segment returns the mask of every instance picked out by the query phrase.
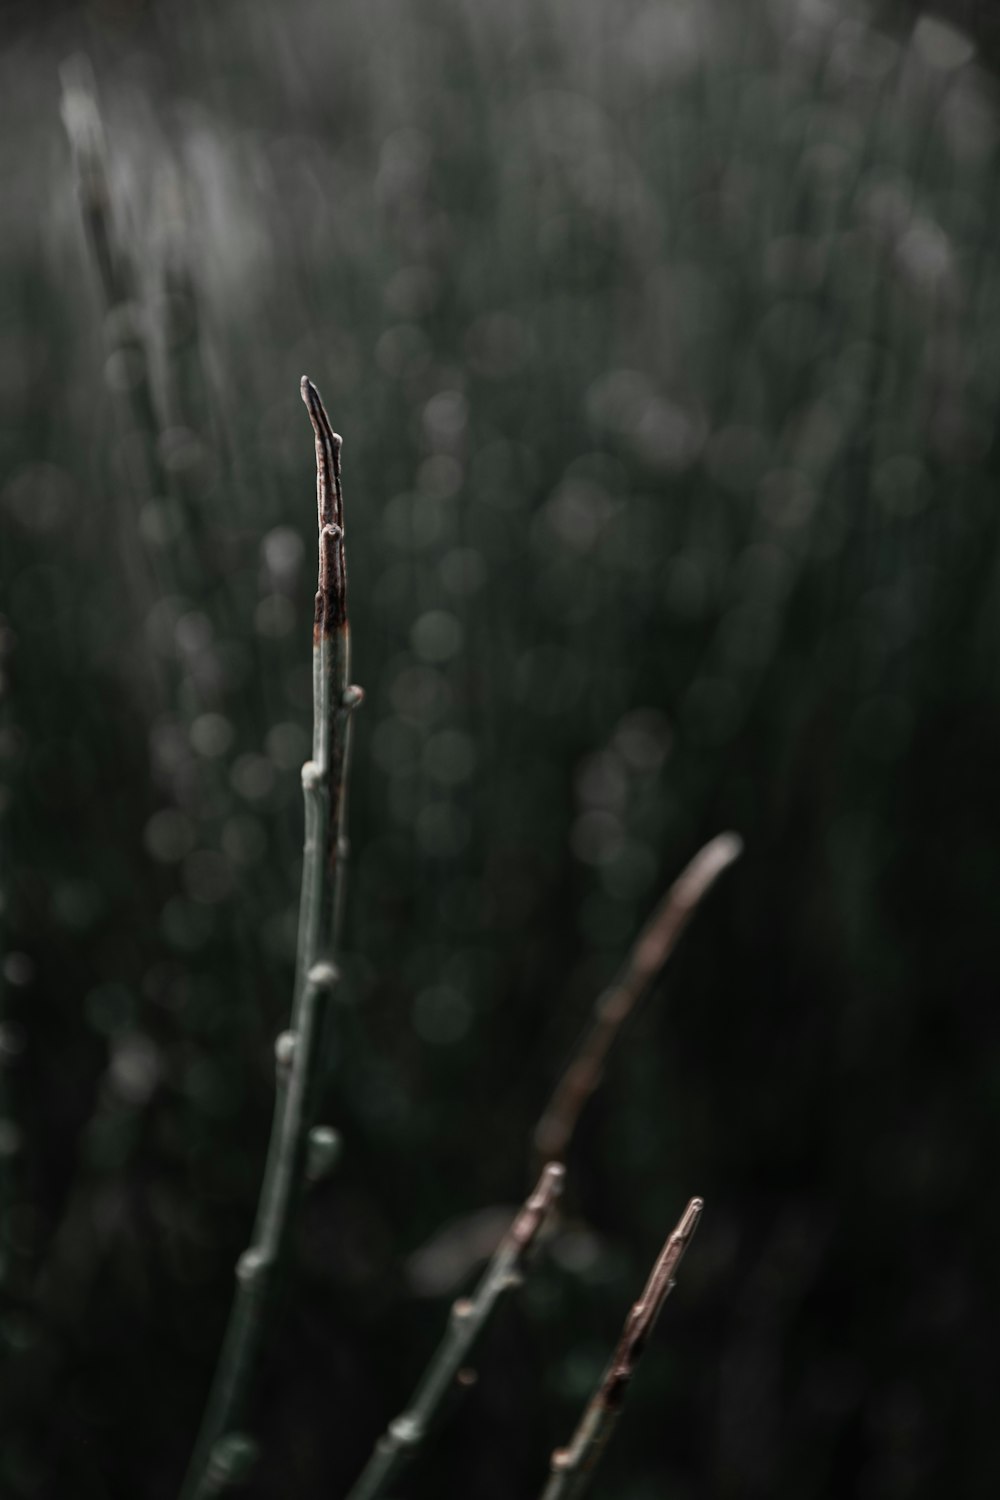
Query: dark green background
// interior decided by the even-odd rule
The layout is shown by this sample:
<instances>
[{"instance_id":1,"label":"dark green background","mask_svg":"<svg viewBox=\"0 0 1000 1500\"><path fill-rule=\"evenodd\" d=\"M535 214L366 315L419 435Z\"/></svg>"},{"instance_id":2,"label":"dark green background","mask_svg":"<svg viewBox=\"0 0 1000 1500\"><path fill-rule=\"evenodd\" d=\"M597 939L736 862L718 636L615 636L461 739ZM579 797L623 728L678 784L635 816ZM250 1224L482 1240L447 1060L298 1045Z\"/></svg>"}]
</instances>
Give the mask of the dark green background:
<instances>
[{"instance_id":1,"label":"dark green background","mask_svg":"<svg viewBox=\"0 0 1000 1500\"><path fill-rule=\"evenodd\" d=\"M263 1453L250 1496L340 1496L426 1360L459 1282L428 1296L412 1256L450 1220L520 1199L529 1184L529 1133L591 1002L664 886L709 835L739 829L747 852L700 913L665 981L631 1026L572 1150L565 1229L479 1349L480 1378L398 1493L488 1499L536 1494L667 1231L695 1191L706 1213L593 1493L629 1499L985 1496L995 1490L998 1057L1000 658L996 416L1000 377L996 85L962 39L887 7L776 1L352 0L11 9L0 65L0 509L6 690L2 702L4 953L0 1494L98 1500L171 1497L191 1447L259 1184L273 1088L272 1040L288 1018L301 835L298 767L308 748L314 529L312 442L297 380L313 376L342 435L356 677L368 696L357 726L344 1006L322 1112L346 1139L343 1166L305 1201L254 1404ZM136 269L131 308L107 308L59 116L59 66L82 49L92 61L107 134L115 243Z\"/></svg>"}]
</instances>

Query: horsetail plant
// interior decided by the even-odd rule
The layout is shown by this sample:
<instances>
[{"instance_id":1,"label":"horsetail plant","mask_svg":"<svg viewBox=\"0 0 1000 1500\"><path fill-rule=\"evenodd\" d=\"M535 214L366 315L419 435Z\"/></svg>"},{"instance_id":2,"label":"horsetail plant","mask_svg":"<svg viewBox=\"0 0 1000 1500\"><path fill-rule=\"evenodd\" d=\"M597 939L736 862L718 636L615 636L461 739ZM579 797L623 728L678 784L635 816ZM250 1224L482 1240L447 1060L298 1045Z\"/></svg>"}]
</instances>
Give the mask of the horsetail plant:
<instances>
[{"instance_id":1,"label":"horsetail plant","mask_svg":"<svg viewBox=\"0 0 1000 1500\"><path fill-rule=\"evenodd\" d=\"M599 1384L588 1404L568 1446L554 1452L551 1462L551 1475L539 1500L578 1500L588 1486L592 1474L616 1423L637 1365L652 1332L664 1302L675 1284L675 1273L699 1222L703 1206L701 1198L692 1198L656 1260L641 1296L631 1309L618 1344Z\"/></svg>"},{"instance_id":2,"label":"horsetail plant","mask_svg":"<svg viewBox=\"0 0 1000 1500\"><path fill-rule=\"evenodd\" d=\"M302 769L305 835L291 1023L276 1039L276 1099L271 1135L251 1242L237 1261L234 1302L181 1500L205 1500L242 1478L254 1460L255 1445L244 1429L246 1410L278 1266L283 1258L299 1190L334 1160L340 1140L328 1126L314 1126L315 1095L332 995L340 979L337 969L348 853L346 822L352 715L364 696L350 681L351 651L340 461L341 438L333 431L317 388L304 376L300 388L314 430L317 478L318 572L313 639L313 753ZM546 1156L539 1180L496 1249L474 1294L454 1301L448 1327L407 1408L390 1423L346 1500L378 1500L420 1446L501 1296L520 1283L524 1265L562 1190L567 1150L583 1107L599 1084L605 1059L622 1025L665 965L691 915L719 875L741 853L740 839L728 832L706 844L675 881L641 931L619 974L597 999L592 1019L535 1132L535 1148ZM553 1460L553 1477L543 1500L566 1500L577 1493L604 1443L636 1359L664 1300L702 1208L695 1198L664 1249L640 1302L634 1307L618 1350L570 1448Z\"/></svg>"},{"instance_id":3,"label":"horsetail plant","mask_svg":"<svg viewBox=\"0 0 1000 1500\"><path fill-rule=\"evenodd\" d=\"M304 376L300 388L315 433L319 558L313 641L313 755L302 768L305 833L296 963L291 1022L276 1042L276 1099L271 1136L251 1243L237 1261L235 1298L197 1443L182 1491L182 1500L204 1500L238 1478L253 1459L253 1445L241 1430L276 1271L286 1245L298 1190L333 1142L328 1126L311 1130L316 1082L322 1055L323 1021L339 979L337 965L347 857L346 806L352 712L362 703L362 690L350 683L350 645L339 436L333 432L317 388Z\"/></svg>"},{"instance_id":4,"label":"horsetail plant","mask_svg":"<svg viewBox=\"0 0 1000 1500\"><path fill-rule=\"evenodd\" d=\"M305 838L291 1019L275 1045L276 1095L271 1135L250 1243L237 1261L234 1300L181 1500L205 1500L244 1477L257 1451L246 1430L247 1409L276 1278L288 1241L296 1202L303 1184L326 1172L339 1151L339 1136L328 1126L314 1124L317 1085L336 986L347 860L346 810L352 715L364 695L350 681L350 644L339 438L333 431L317 389L305 376L300 385L315 437L318 523L318 575L313 642L313 741L311 757L302 768ZM701 899L742 850L738 836L727 832L707 843L671 886L640 932L620 971L595 1001L591 1017L532 1137L540 1177L491 1258L474 1294L455 1300L444 1335L406 1409L390 1423L346 1500L379 1500L423 1443L449 1390L462 1380L471 1353L501 1296L519 1284L525 1264L562 1191L566 1158L581 1112L600 1083L606 1059L621 1028L664 967ZM78 57L63 69L63 116L73 153L81 208L102 291L113 388L123 429L138 434L144 486L159 495L171 495L184 519L171 562L181 582L197 588L219 583L199 508L181 480L169 471L160 448L166 414L158 409L148 327L142 311L143 269L115 213L109 154L90 63ZM568 1449L554 1456L552 1477L542 1500L569 1500L580 1494L612 1427L624 1390L702 1209L695 1198L665 1247L639 1303L633 1308L618 1350ZM167 330L166 405L177 407L173 366L178 352ZM185 295L192 292L179 269Z\"/></svg>"}]
</instances>

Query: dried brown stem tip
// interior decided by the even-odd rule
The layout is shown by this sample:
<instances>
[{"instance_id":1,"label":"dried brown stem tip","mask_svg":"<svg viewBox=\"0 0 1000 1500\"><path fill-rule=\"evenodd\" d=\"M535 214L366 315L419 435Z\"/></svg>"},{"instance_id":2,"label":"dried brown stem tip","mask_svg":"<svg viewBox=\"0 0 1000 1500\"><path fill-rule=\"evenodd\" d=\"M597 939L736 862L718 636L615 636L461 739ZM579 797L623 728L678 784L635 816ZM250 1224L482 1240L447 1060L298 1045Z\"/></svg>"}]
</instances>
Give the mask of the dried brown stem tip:
<instances>
[{"instance_id":1,"label":"dried brown stem tip","mask_svg":"<svg viewBox=\"0 0 1000 1500\"><path fill-rule=\"evenodd\" d=\"M584 1491L608 1440L624 1401L628 1387L666 1298L673 1287L676 1271L697 1226L703 1207L701 1198L692 1198L666 1242L651 1272L641 1296L630 1311L617 1347L600 1383L587 1405L569 1445L552 1453L550 1476L541 1500L576 1500Z\"/></svg>"},{"instance_id":2,"label":"dried brown stem tip","mask_svg":"<svg viewBox=\"0 0 1000 1500\"><path fill-rule=\"evenodd\" d=\"M697 1197L691 1199L677 1225L665 1243L648 1279L642 1294L631 1310L618 1346L598 1394L598 1399L611 1408L619 1406L667 1296L673 1287L676 1271L699 1222L703 1207L703 1200Z\"/></svg>"},{"instance_id":3,"label":"dried brown stem tip","mask_svg":"<svg viewBox=\"0 0 1000 1500\"><path fill-rule=\"evenodd\" d=\"M565 1167L559 1162L549 1162L544 1168L540 1179L534 1191L522 1207L509 1232L511 1241L516 1248L519 1258L523 1258L530 1249L551 1208L562 1191L565 1174Z\"/></svg>"},{"instance_id":4,"label":"dried brown stem tip","mask_svg":"<svg viewBox=\"0 0 1000 1500\"><path fill-rule=\"evenodd\" d=\"M318 588L316 598L315 634L319 638L347 625L346 568L344 545L344 523L340 460L342 438L333 430L316 386L304 375L300 383L300 390L314 430L316 455L318 524L320 537Z\"/></svg>"},{"instance_id":5,"label":"dried brown stem tip","mask_svg":"<svg viewBox=\"0 0 1000 1500\"><path fill-rule=\"evenodd\" d=\"M600 1082L606 1057L622 1025L663 968L696 908L723 871L739 857L743 846L739 836L731 832L718 835L699 851L670 888L640 932L621 970L597 999L591 1019L535 1130L534 1143L538 1160L564 1160L581 1112Z\"/></svg>"}]
</instances>

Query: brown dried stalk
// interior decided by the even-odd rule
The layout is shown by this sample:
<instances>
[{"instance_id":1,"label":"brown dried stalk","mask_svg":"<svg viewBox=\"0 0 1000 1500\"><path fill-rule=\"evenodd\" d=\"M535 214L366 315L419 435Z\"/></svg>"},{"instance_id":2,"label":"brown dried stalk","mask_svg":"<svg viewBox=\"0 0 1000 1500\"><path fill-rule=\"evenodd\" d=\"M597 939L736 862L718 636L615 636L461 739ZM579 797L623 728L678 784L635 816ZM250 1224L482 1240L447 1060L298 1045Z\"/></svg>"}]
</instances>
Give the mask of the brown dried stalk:
<instances>
[{"instance_id":1,"label":"brown dried stalk","mask_svg":"<svg viewBox=\"0 0 1000 1500\"><path fill-rule=\"evenodd\" d=\"M521 1209L490 1262L473 1296L455 1300L446 1332L406 1410L393 1420L378 1443L367 1465L346 1500L377 1500L420 1444L443 1399L464 1368L471 1351L500 1295L519 1283L525 1260L562 1188L564 1169L558 1162L547 1164L535 1189Z\"/></svg>"},{"instance_id":2,"label":"brown dried stalk","mask_svg":"<svg viewBox=\"0 0 1000 1500\"><path fill-rule=\"evenodd\" d=\"M324 1013L339 979L336 963L347 851L345 828L351 716L364 695L349 682L350 650L340 464L340 438L333 432L316 387L303 376L301 389L315 432L319 537L319 573L313 641L314 728L312 757L301 769L305 809L305 836L295 985L290 1029L279 1036L276 1047L277 1093L270 1145L251 1243L236 1262L237 1290L201 1430L182 1493L183 1500L206 1500L235 1479L252 1448L241 1427L277 1269L287 1242L293 1208L307 1170L315 1087L321 1058Z\"/></svg>"},{"instance_id":3,"label":"brown dried stalk","mask_svg":"<svg viewBox=\"0 0 1000 1500\"><path fill-rule=\"evenodd\" d=\"M551 1462L551 1474L540 1500L574 1500L583 1493L608 1440L622 1408L631 1381L667 1296L673 1287L676 1271L697 1226L703 1207L702 1199L693 1198L660 1253L640 1298L632 1307L618 1345L598 1387L587 1406L569 1445L554 1452Z\"/></svg>"},{"instance_id":4,"label":"brown dried stalk","mask_svg":"<svg viewBox=\"0 0 1000 1500\"><path fill-rule=\"evenodd\" d=\"M539 1161L564 1160L581 1112L601 1081L605 1060L620 1029L669 958L695 909L720 875L742 852L742 840L730 831L715 837L698 852L667 892L640 933L618 974L598 997L590 1021L534 1132L534 1149Z\"/></svg>"}]
</instances>

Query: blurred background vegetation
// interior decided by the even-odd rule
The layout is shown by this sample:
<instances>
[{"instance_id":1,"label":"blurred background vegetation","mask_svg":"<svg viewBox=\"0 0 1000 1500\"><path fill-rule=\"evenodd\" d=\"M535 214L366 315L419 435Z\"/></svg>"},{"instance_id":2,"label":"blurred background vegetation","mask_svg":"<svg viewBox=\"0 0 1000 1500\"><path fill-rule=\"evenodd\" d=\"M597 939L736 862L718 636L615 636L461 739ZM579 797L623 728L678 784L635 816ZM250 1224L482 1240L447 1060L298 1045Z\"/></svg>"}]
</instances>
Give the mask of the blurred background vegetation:
<instances>
[{"instance_id":1,"label":"blurred background vegetation","mask_svg":"<svg viewBox=\"0 0 1000 1500\"><path fill-rule=\"evenodd\" d=\"M528 1185L530 1131L593 998L663 888L706 836L733 826L747 844L617 1052L571 1157L566 1228L480 1348L478 1382L400 1493L489 1499L536 1493L666 1232L693 1191L706 1196L705 1217L594 1492L633 1499L983 1496L1000 1478L992 1429L997 1228L1000 735L998 106L989 21L956 4L937 17L849 0L222 0L8 8L0 67L0 553L3 992L0 1152L0 1494L98 1499L173 1496L193 1440L259 1185L273 1090L273 1040L289 1013L301 836L300 764L308 750L315 521L312 441L297 382L312 375L342 436L356 678L368 694L357 726L344 1004L323 1107L347 1143L342 1166L305 1201L255 1403L262 1453L250 1497L341 1494L420 1369L477 1255L478 1211L519 1201ZM89 56L105 126L113 230L102 277L60 114L60 69L78 106L79 53Z\"/></svg>"}]
</instances>

